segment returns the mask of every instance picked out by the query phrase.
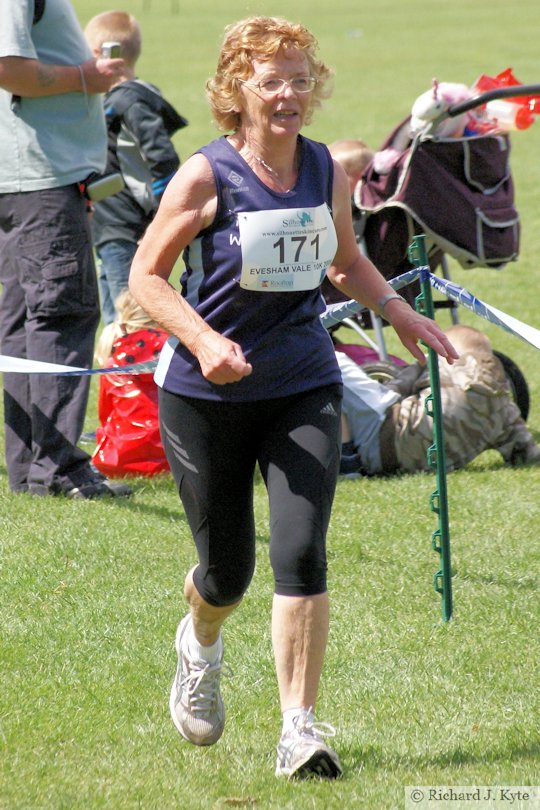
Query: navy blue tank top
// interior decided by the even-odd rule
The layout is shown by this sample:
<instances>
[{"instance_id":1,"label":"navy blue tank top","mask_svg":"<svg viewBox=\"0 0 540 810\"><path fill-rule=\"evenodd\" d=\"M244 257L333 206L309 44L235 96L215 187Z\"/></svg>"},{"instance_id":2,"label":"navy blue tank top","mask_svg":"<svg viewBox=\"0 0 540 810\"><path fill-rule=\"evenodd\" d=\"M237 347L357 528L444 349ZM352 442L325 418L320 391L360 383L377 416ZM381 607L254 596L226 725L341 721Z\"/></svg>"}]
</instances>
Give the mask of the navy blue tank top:
<instances>
[{"instance_id":1,"label":"navy blue tank top","mask_svg":"<svg viewBox=\"0 0 540 810\"><path fill-rule=\"evenodd\" d=\"M249 217L249 212L266 212L275 218L274 211L282 209L303 224L307 210L332 208L333 163L325 145L299 136L300 166L296 186L288 192L280 193L266 187L226 138L222 136L199 150L208 159L213 171L217 192L217 212L212 225L202 231L186 248L183 255L185 270L181 279L181 293L212 329L238 343L253 368L252 374L238 382L225 385L215 385L203 378L198 361L176 338L170 338L163 349L155 376L156 383L171 392L198 398L225 401L252 401L290 395L323 385L342 382L332 342L319 317L325 306L319 287L305 290L271 289L284 278L277 258L270 256L255 273L268 273L257 281L262 289L246 289L241 283L243 261L240 235L239 218ZM266 239L269 253L277 254L283 249L284 237ZM302 237L293 237L295 252L294 259L299 259L303 246ZM312 254L318 248L317 237L310 239ZM332 237L336 233L331 222Z\"/></svg>"}]
</instances>

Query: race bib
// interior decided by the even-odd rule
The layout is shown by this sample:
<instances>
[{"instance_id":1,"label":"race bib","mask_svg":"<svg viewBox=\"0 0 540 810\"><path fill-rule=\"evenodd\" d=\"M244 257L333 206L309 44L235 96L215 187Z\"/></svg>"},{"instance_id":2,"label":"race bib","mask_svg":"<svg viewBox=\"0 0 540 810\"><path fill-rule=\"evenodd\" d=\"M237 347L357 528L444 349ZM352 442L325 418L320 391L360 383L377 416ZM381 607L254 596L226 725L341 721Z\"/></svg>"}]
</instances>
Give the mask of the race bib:
<instances>
[{"instance_id":1,"label":"race bib","mask_svg":"<svg viewBox=\"0 0 540 810\"><path fill-rule=\"evenodd\" d=\"M326 203L314 208L297 208L250 212L243 212L238 214L242 260L240 287L255 291L302 291L314 289L320 285L335 255L337 248L337 236L329 208Z\"/></svg>"}]
</instances>

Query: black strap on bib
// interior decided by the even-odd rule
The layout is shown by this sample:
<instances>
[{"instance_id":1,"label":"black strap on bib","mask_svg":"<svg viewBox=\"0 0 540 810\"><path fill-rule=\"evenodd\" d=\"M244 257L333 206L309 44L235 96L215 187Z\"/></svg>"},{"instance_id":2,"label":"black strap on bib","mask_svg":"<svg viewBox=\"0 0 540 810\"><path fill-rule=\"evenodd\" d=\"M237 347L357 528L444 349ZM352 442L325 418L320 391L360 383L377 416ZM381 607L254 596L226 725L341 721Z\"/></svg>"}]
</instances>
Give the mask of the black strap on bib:
<instances>
[{"instance_id":1,"label":"black strap on bib","mask_svg":"<svg viewBox=\"0 0 540 810\"><path fill-rule=\"evenodd\" d=\"M45 8L45 0L34 0L34 8L33 25L37 24L41 19L43 15Z\"/></svg>"}]
</instances>

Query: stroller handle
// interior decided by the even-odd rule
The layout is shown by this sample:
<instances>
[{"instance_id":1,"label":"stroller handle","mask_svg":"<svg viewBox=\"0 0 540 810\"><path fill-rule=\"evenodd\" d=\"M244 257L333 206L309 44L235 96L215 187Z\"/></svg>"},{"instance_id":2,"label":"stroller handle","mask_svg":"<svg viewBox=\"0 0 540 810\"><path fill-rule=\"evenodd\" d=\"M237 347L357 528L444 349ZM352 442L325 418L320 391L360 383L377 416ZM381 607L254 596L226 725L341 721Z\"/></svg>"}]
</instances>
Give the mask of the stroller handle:
<instances>
[{"instance_id":1,"label":"stroller handle","mask_svg":"<svg viewBox=\"0 0 540 810\"><path fill-rule=\"evenodd\" d=\"M452 118L484 104L490 101L507 98L513 98L527 96L540 96L540 84L533 85L519 85L494 89L478 95L464 102L452 105L447 109L443 117L448 117Z\"/></svg>"}]
</instances>

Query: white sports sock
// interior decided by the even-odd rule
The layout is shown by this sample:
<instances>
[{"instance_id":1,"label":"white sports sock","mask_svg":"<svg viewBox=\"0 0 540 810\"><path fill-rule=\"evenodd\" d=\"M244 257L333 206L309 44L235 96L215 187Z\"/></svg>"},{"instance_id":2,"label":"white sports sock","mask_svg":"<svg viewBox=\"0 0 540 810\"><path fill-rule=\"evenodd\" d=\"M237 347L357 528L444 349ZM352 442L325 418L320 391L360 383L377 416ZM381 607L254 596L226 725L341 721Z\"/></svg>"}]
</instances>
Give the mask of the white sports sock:
<instances>
[{"instance_id":1,"label":"white sports sock","mask_svg":"<svg viewBox=\"0 0 540 810\"><path fill-rule=\"evenodd\" d=\"M205 646L199 643L195 635L192 626L187 639L187 644L189 655L192 659L207 662L211 664L217 663L221 655L223 647L221 637L220 635L216 642L209 646Z\"/></svg>"},{"instance_id":2,"label":"white sports sock","mask_svg":"<svg viewBox=\"0 0 540 810\"><path fill-rule=\"evenodd\" d=\"M282 734L283 735L295 728L296 722L295 724L296 719L301 717L309 722L315 722L315 717L310 707L306 708L301 706L300 708L294 708L284 711L282 715L283 719Z\"/></svg>"}]
</instances>

